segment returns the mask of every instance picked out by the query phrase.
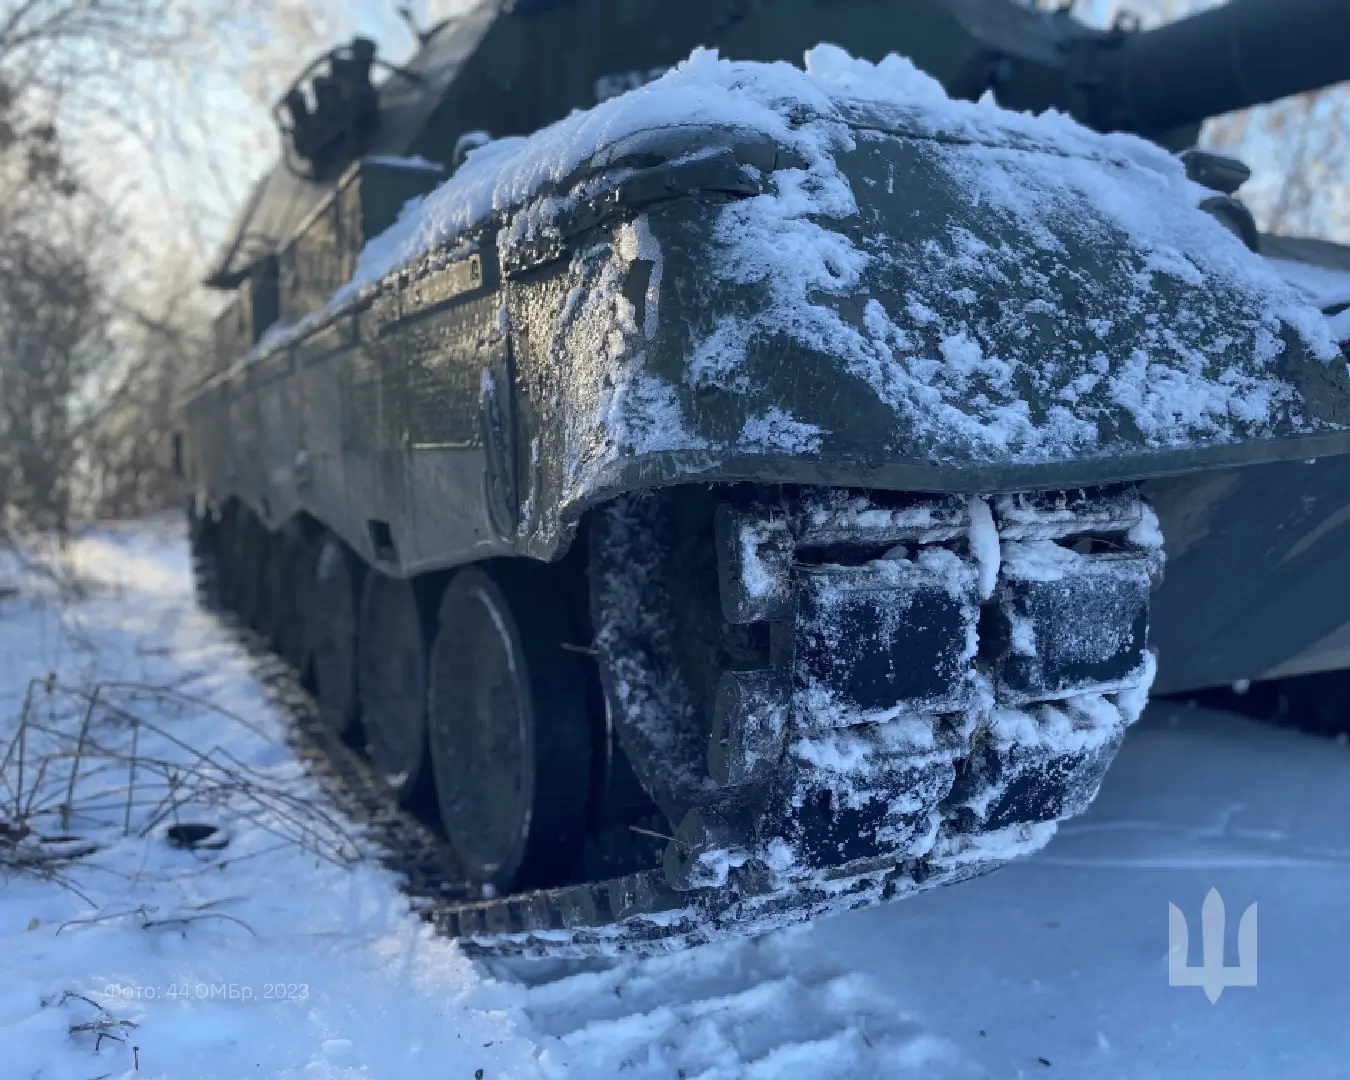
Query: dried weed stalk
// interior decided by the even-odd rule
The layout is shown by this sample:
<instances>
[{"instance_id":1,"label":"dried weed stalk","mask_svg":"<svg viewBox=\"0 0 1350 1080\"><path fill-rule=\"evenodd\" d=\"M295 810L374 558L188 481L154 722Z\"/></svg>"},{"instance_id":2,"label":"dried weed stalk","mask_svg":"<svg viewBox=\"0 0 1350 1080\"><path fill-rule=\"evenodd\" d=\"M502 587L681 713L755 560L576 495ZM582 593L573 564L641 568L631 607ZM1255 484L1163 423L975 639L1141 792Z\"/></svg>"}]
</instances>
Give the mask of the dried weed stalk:
<instances>
[{"instance_id":1,"label":"dried weed stalk","mask_svg":"<svg viewBox=\"0 0 1350 1080\"><path fill-rule=\"evenodd\" d=\"M229 821L245 819L277 837L280 846L295 845L321 859L343 865L362 857L363 849L342 818L325 804L265 769L245 763L220 744L204 751L174 732L176 719L211 714L219 723L224 743L233 725L276 744L259 726L214 704L181 691L137 683L104 682L87 689L63 685L55 676L30 681L13 735L0 742L0 873L25 872L69 884L62 873L70 864L126 836L148 837L174 824L209 819L228 831Z\"/></svg>"}]
</instances>

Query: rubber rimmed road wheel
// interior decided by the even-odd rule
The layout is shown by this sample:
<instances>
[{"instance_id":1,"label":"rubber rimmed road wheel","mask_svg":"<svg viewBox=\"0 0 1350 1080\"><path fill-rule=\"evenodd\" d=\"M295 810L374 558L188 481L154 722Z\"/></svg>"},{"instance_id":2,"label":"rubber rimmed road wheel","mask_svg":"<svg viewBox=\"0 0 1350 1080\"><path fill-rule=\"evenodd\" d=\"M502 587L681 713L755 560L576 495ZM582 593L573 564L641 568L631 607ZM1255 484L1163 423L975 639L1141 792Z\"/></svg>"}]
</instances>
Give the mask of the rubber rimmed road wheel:
<instances>
[{"instance_id":1,"label":"rubber rimmed road wheel","mask_svg":"<svg viewBox=\"0 0 1350 1080\"><path fill-rule=\"evenodd\" d=\"M285 582L282 573L281 551L282 543L279 532L268 530L260 524L261 536L258 549L260 553L259 569L260 573L258 601L252 625L274 651L279 647L279 614Z\"/></svg>"},{"instance_id":2,"label":"rubber rimmed road wheel","mask_svg":"<svg viewBox=\"0 0 1350 1080\"><path fill-rule=\"evenodd\" d=\"M319 541L311 600L306 606L315 696L325 723L338 735L345 738L353 734L359 715L357 672L358 607L364 564L340 540L330 535Z\"/></svg>"},{"instance_id":3,"label":"rubber rimmed road wheel","mask_svg":"<svg viewBox=\"0 0 1350 1080\"><path fill-rule=\"evenodd\" d=\"M418 789L427 767L426 734L427 687L427 635L419 610L418 598L413 583L370 571L363 592L358 640L358 684L361 716L371 762L401 800L409 800Z\"/></svg>"},{"instance_id":4,"label":"rubber rimmed road wheel","mask_svg":"<svg viewBox=\"0 0 1350 1080\"><path fill-rule=\"evenodd\" d=\"M233 614L236 610L238 602L239 584L237 535L240 522L239 504L231 502L223 508L215 533L215 547L217 570L217 592L222 610Z\"/></svg>"},{"instance_id":5,"label":"rubber rimmed road wheel","mask_svg":"<svg viewBox=\"0 0 1350 1080\"><path fill-rule=\"evenodd\" d=\"M428 723L435 792L445 830L471 882L503 893L562 883L576 867L585 838L591 750L585 678L578 656L560 647L572 639L562 604L548 579L548 568L531 564L499 564L490 572L476 566L460 570L451 580L440 606L439 630L431 648Z\"/></svg>"},{"instance_id":6,"label":"rubber rimmed road wheel","mask_svg":"<svg viewBox=\"0 0 1350 1080\"><path fill-rule=\"evenodd\" d=\"M308 653L306 638L306 604L313 587L313 548L299 520L292 518L274 536L274 570L271 589L277 651L298 673L304 674Z\"/></svg>"},{"instance_id":7,"label":"rubber rimmed road wheel","mask_svg":"<svg viewBox=\"0 0 1350 1080\"><path fill-rule=\"evenodd\" d=\"M241 506L234 535L237 582L236 614L241 624L255 630L261 630L265 623L265 570L268 554L268 532L251 510Z\"/></svg>"}]
</instances>

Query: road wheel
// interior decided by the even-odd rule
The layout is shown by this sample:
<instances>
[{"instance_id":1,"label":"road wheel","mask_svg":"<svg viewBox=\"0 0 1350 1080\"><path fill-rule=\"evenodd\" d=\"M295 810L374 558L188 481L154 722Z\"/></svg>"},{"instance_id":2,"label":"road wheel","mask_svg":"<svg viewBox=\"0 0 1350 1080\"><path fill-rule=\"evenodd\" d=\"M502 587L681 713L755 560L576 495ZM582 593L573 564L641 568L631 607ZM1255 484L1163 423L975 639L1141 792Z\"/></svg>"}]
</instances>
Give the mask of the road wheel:
<instances>
[{"instance_id":1,"label":"road wheel","mask_svg":"<svg viewBox=\"0 0 1350 1080\"><path fill-rule=\"evenodd\" d=\"M440 607L439 630L431 647L428 725L435 791L444 828L471 882L505 892L562 883L575 868L584 841L591 754L584 673L577 655L560 647L572 639L561 602L550 585L546 568L523 564L500 564L491 572L474 567L459 571L451 580Z\"/></svg>"},{"instance_id":2,"label":"road wheel","mask_svg":"<svg viewBox=\"0 0 1350 1080\"><path fill-rule=\"evenodd\" d=\"M272 585L270 589L277 651L299 673L304 674L308 651L306 637L306 605L313 588L313 546L298 519L291 519L274 536Z\"/></svg>"},{"instance_id":3,"label":"road wheel","mask_svg":"<svg viewBox=\"0 0 1350 1080\"><path fill-rule=\"evenodd\" d=\"M258 541L259 577L258 598L252 626L274 651L278 650L280 627L279 618L283 599L282 594L286 587L281 558L282 540L279 532L268 530L260 524L261 535Z\"/></svg>"},{"instance_id":4,"label":"road wheel","mask_svg":"<svg viewBox=\"0 0 1350 1080\"><path fill-rule=\"evenodd\" d=\"M251 510L240 506L234 538L235 542L236 614L241 625L261 631L265 628L265 570L267 562L269 537L266 529Z\"/></svg>"},{"instance_id":5,"label":"road wheel","mask_svg":"<svg viewBox=\"0 0 1350 1080\"><path fill-rule=\"evenodd\" d=\"M330 535L319 541L311 600L307 607L307 626L309 634L314 691L325 721L339 736L348 737L354 732L359 713L357 676L358 610L363 564L340 540Z\"/></svg>"},{"instance_id":6,"label":"road wheel","mask_svg":"<svg viewBox=\"0 0 1350 1080\"><path fill-rule=\"evenodd\" d=\"M362 601L358 650L358 682L361 717L372 763L400 798L407 800L416 791L426 769L427 639L415 589L410 582L372 572L367 574Z\"/></svg>"},{"instance_id":7,"label":"road wheel","mask_svg":"<svg viewBox=\"0 0 1350 1080\"><path fill-rule=\"evenodd\" d=\"M232 502L223 507L215 532L215 548L217 571L217 587L221 608L232 615L237 609L239 596L238 545L237 537L240 525L240 511L237 503Z\"/></svg>"},{"instance_id":8,"label":"road wheel","mask_svg":"<svg viewBox=\"0 0 1350 1080\"><path fill-rule=\"evenodd\" d=\"M220 608L219 558L218 553L221 529L219 520L205 507L199 512L195 499L188 506L188 533L194 589L198 605L205 610L216 610Z\"/></svg>"}]
</instances>

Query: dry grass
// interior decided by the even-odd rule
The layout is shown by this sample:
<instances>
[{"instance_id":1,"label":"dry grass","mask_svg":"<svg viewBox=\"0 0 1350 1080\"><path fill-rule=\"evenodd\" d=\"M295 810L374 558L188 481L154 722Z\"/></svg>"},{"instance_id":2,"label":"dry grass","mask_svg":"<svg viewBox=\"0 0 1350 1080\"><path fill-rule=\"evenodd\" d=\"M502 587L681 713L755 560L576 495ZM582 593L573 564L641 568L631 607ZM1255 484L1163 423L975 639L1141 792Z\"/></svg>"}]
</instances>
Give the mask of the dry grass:
<instances>
[{"instance_id":1,"label":"dry grass","mask_svg":"<svg viewBox=\"0 0 1350 1080\"><path fill-rule=\"evenodd\" d=\"M71 864L124 837L150 837L174 825L207 820L228 832L229 822L244 819L274 835L280 845L295 845L321 859L345 865L361 857L362 849L343 821L326 803L265 771L241 761L220 745L203 752L174 732L180 720L209 717L224 735L235 725L268 742L275 742L259 726L210 702L178 690L136 683L106 682L86 688L68 686L51 676L29 683L12 736L0 742L0 874L17 872L42 876L73 888L66 873Z\"/></svg>"}]
</instances>

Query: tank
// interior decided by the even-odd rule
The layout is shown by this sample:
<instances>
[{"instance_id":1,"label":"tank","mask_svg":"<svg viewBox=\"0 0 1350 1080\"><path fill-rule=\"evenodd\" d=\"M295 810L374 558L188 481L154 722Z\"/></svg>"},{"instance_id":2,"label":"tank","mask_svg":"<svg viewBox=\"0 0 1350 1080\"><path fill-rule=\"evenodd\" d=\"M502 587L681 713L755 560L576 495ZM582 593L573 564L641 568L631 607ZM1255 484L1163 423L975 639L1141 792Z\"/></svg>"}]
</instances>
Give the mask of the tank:
<instances>
[{"instance_id":1,"label":"tank","mask_svg":"<svg viewBox=\"0 0 1350 1080\"><path fill-rule=\"evenodd\" d=\"M1083 811L1151 689L1208 686L1325 656L1347 609L1341 533L1350 496L1350 376L1334 319L1254 251L1263 242L1233 194L1244 173L1238 163L973 102L987 90L1019 109L1054 105L1092 124L1169 138L1209 111L1350 76L1350 58L1326 51L1348 15L1344 3L1234 4L1162 31L1094 33L1067 18L995 2L685 4L515 0L427 30L418 55L374 86L375 57L361 42L318 61L278 105L286 152L249 203L209 282L237 294L216 325L214 356L181 403L183 463L193 489L189 528L205 600L273 644L311 691L330 730L366 750L370 781L415 808L431 806L473 895L436 906L436 925L485 952L562 955L671 949L909 895L988 871L1046 844L1059 821ZM1307 48L1297 71L1268 62L1267 43L1298 32ZM1194 42L1224 43L1223 62L1197 67Z\"/></svg>"}]
</instances>

